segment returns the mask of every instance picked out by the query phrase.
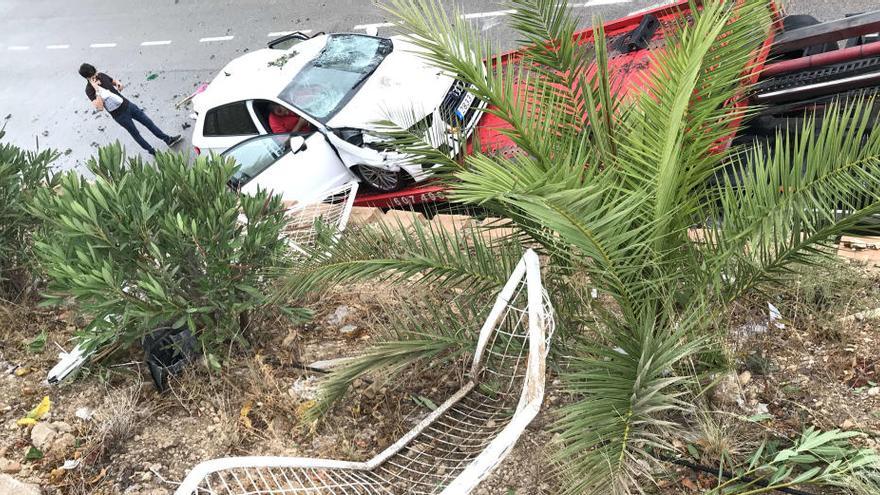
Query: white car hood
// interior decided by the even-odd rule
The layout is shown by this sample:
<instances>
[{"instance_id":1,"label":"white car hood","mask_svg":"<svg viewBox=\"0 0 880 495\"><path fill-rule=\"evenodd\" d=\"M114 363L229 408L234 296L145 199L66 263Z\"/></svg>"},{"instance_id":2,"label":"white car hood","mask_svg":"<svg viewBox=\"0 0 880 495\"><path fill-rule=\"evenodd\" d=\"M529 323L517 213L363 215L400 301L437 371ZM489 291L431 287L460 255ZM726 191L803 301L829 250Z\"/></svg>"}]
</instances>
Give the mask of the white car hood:
<instances>
[{"instance_id":1,"label":"white car hood","mask_svg":"<svg viewBox=\"0 0 880 495\"><path fill-rule=\"evenodd\" d=\"M330 128L371 128L376 121L391 120L403 128L407 128L425 117L439 107L450 88L454 79L431 65L414 51L418 48L398 38L393 38L394 50L386 57L375 71L364 83L352 99L326 123Z\"/></svg>"}]
</instances>

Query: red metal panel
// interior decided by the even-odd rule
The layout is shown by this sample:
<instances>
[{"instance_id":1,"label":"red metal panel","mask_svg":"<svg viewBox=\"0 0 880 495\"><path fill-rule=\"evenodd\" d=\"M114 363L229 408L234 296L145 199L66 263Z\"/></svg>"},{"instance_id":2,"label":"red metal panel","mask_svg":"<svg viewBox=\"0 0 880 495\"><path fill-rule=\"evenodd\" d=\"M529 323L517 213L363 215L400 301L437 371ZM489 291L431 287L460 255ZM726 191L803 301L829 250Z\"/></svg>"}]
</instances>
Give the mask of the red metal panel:
<instances>
[{"instance_id":1,"label":"red metal panel","mask_svg":"<svg viewBox=\"0 0 880 495\"><path fill-rule=\"evenodd\" d=\"M609 65L615 79L615 93L623 98L629 93L642 89L646 76L651 68L652 50L662 50L664 31L662 26L654 36L648 49L616 55L609 60ZM404 207L416 204L444 200L443 188L435 185L421 185L392 193L382 194L360 194L354 203L359 206L390 207ZM628 33L636 29L644 16L650 14L657 16L661 23L668 26L679 17L690 13L689 0L680 0L675 3L608 22L604 26L606 38L611 39ZM519 151L504 131L511 128L507 122L491 113L486 113L479 122L477 130L482 153L491 154L514 155ZM748 83L757 82L769 54L775 35L782 27L781 14L775 2L771 1L770 7L774 15L774 29L756 51L754 62L749 71ZM499 54L486 62L492 65L517 63L522 58L523 50L519 49ZM574 38L581 46L593 43L593 28L588 28L574 33ZM743 97L734 104L740 109L748 104ZM728 138L719 143L719 147L725 147L730 143ZM731 129L739 124L739 119L731 122ZM527 87L518 92L526 97ZM473 152L470 144L467 152Z\"/></svg>"}]
</instances>

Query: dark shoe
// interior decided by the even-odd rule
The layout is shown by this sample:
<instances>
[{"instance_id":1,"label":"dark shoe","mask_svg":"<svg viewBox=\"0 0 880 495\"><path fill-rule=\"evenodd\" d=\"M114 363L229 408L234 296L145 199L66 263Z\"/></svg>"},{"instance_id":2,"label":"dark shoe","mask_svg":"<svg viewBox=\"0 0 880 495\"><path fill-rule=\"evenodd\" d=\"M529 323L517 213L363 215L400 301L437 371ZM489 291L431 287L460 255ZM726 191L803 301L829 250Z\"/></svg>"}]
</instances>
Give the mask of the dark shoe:
<instances>
[{"instance_id":1,"label":"dark shoe","mask_svg":"<svg viewBox=\"0 0 880 495\"><path fill-rule=\"evenodd\" d=\"M177 144L182 141L182 139L181 135L177 135L170 137L166 142L166 144L170 147L171 147Z\"/></svg>"}]
</instances>

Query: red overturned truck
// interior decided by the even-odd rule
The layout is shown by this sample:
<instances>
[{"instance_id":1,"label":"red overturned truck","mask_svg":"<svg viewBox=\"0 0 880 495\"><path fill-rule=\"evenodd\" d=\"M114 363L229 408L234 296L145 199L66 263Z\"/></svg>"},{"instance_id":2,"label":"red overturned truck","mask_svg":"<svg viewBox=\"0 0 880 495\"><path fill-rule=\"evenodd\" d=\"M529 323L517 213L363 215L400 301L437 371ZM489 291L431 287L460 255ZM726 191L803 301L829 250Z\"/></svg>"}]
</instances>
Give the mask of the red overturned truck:
<instances>
[{"instance_id":1,"label":"red overturned truck","mask_svg":"<svg viewBox=\"0 0 880 495\"><path fill-rule=\"evenodd\" d=\"M808 15L783 15L777 10L774 32L765 40L756 40L756 59L750 83L756 83L748 104L761 105L762 109L732 140L742 142L765 139L774 135L778 129L801 127L791 123L835 100L873 95L880 92L880 10L866 13L852 13L841 19L822 23ZM638 13L606 23L604 27L609 48L609 64L618 81L618 94L625 93L644 80L637 73L651 70L651 51L663 46L669 29L677 25L676 19L689 14L688 0L682 1ZM442 200L443 188L429 183L388 193L363 192L355 200L356 206L401 207ZM481 120L476 131L483 152L492 153L503 152L514 144L498 131L506 125L496 117L487 113ZM575 34L577 41L585 46L593 43L593 29L586 29ZM516 50L501 55L501 63L515 63L520 53Z\"/></svg>"}]
</instances>

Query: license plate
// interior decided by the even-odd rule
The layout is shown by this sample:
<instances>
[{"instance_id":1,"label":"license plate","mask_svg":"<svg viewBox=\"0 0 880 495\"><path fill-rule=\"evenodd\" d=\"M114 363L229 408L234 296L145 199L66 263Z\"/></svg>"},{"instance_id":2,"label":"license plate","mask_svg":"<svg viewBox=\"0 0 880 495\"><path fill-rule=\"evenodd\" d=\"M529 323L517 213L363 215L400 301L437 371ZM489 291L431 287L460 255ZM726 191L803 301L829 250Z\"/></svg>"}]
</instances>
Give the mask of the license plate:
<instances>
[{"instance_id":1,"label":"license plate","mask_svg":"<svg viewBox=\"0 0 880 495\"><path fill-rule=\"evenodd\" d=\"M472 104L475 99L474 95L470 93L466 93L465 96L456 109L456 115L459 119L463 120L467 112L470 108Z\"/></svg>"}]
</instances>

